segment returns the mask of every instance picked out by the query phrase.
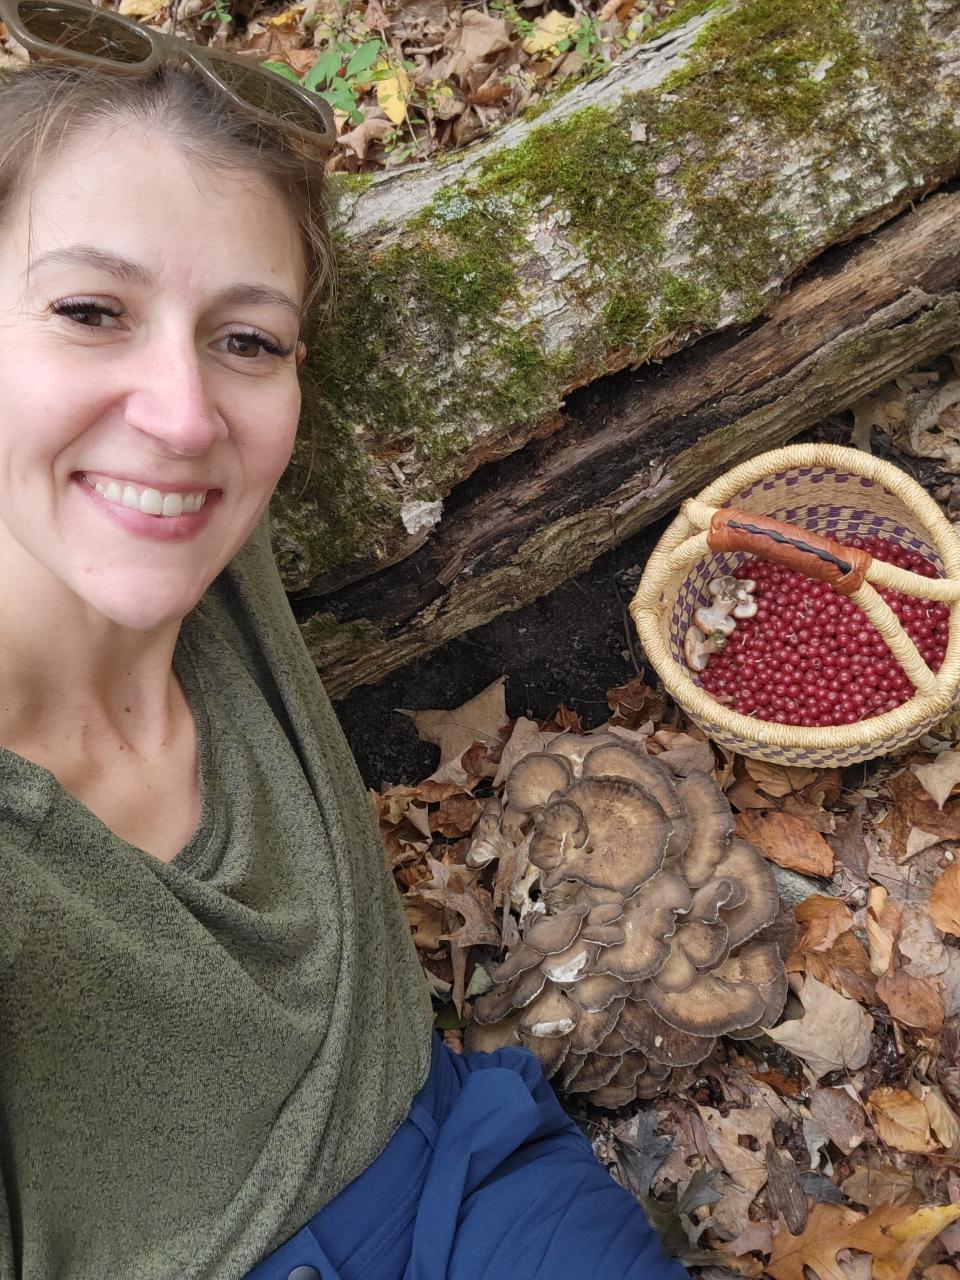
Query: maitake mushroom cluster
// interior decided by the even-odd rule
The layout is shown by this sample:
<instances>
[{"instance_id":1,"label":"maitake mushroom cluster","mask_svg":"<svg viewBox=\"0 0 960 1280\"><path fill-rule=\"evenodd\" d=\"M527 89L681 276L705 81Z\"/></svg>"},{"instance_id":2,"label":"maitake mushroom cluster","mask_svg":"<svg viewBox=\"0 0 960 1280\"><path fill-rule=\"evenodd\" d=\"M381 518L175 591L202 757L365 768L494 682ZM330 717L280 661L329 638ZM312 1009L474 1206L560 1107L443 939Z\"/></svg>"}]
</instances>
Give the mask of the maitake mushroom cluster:
<instances>
[{"instance_id":1,"label":"maitake mushroom cluster","mask_svg":"<svg viewBox=\"0 0 960 1280\"><path fill-rule=\"evenodd\" d=\"M467 1047L488 1050L516 1042L534 1051L560 1091L585 1094L594 1104L614 1108L666 1089L673 1067L695 1065L710 1053L719 1034L747 1039L773 1023L782 1011L788 986L776 934L783 929L776 881L758 849L734 835L731 808L712 778L702 771L680 776L614 734L578 736L563 733L519 760L507 777L503 814L488 813L472 863L496 856L493 823L527 834L528 872L523 879L518 942L492 974L496 986L476 1001Z\"/></svg>"}]
</instances>

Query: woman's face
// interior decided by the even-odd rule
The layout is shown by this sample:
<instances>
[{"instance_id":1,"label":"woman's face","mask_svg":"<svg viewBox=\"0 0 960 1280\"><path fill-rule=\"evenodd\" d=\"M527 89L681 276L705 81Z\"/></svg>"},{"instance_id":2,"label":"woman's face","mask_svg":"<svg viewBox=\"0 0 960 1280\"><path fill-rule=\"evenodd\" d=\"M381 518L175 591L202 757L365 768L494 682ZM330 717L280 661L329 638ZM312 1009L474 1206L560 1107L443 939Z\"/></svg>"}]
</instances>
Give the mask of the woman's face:
<instances>
[{"instance_id":1,"label":"woman's face","mask_svg":"<svg viewBox=\"0 0 960 1280\"><path fill-rule=\"evenodd\" d=\"M99 613L126 627L147 630L181 618L249 536L290 457L300 410L298 316L304 285L303 257L295 221L279 198L253 176L206 171L184 157L170 140L127 127L85 135L39 174L31 210L23 200L12 221L0 230L0 563L7 583L54 601L64 587Z\"/></svg>"}]
</instances>

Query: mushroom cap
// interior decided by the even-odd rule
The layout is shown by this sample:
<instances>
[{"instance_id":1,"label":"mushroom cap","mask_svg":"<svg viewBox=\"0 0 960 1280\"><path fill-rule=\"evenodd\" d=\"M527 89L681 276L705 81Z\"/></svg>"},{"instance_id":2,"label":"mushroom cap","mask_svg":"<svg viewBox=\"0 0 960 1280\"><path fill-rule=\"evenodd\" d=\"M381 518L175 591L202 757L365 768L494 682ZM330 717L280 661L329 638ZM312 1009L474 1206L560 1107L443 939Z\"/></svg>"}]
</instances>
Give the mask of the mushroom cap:
<instances>
[{"instance_id":1,"label":"mushroom cap","mask_svg":"<svg viewBox=\"0 0 960 1280\"><path fill-rule=\"evenodd\" d=\"M708 924L701 921L695 921L679 925L669 943L670 951L663 965L656 975L657 985L664 991L677 992L686 990L697 977L701 971L717 963L727 950L727 929L723 923Z\"/></svg>"},{"instance_id":2,"label":"mushroom cap","mask_svg":"<svg viewBox=\"0 0 960 1280\"><path fill-rule=\"evenodd\" d=\"M620 778L595 777L581 779L568 787L557 803L572 804L583 814L589 834L586 846L574 847L555 842L543 845L539 832L548 820L552 803L533 816L538 832L530 844L530 861L548 873L541 879L546 889L564 879L572 879L628 897L658 870L663 860L670 831L670 823L657 801L635 783Z\"/></svg>"},{"instance_id":3,"label":"mushroom cap","mask_svg":"<svg viewBox=\"0 0 960 1280\"><path fill-rule=\"evenodd\" d=\"M606 1084L619 1070L619 1059L592 1052L586 1055L576 1074L564 1087L568 1093L592 1091Z\"/></svg>"},{"instance_id":4,"label":"mushroom cap","mask_svg":"<svg viewBox=\"0 0 960 1280\"><path fill-rule=\"evenodd\" d=\"M786 994L786 974L775 943L751 943L741 951L729 957L715 970L702 974L682 992L664 992L653 978L643 984L642 995L662 1019L679 1030L706 1037L754 1025L779 1002L781 1011Z\"/></svg>"},{"instance_id":5,"label":"mushroom cap","mask_svg":"<svg viewBox=\"0 0 960 1280\"><path fill-rule=\"evenodd\" d=\"M579 938L566 950L558 954L545 956L541 963L540 968L552 981L561 984L569 984L575 982L578 977L589 970L596 960L599 950L597 945Z\"/></svg>"},{"instance_id":6,"label":"mushroom cap","mask_svg":"<svg viewBox=\"0 0 960 1280\"><path fill-rule=\"evenodd\" d=\"M531 812L546 804L552 794L567 787L573 779L573 772L568 762L563 756L541 752L531 752L519 760L513 767L508 775L504 793L509 804L519 812Z\"/></svg>"},{"instance_id":7,"label":"mushroom cap","mask_svg":"<svg viewBox=\"0 0 960 1280\"><path fill-rule=\"evenodd\" d=\"M572 767L575 776L579 776L585 756L602 744L620 744L623 740L616 735L607 733L575 734L564 731L549 739L543 747L546 752L564 756Z\"/></svg>"},{"instance_id":8,"label":"mushroom cap","mask_svg":"<svg viewBox=\"0 0 960 1280\"><path fill-rule=\"evenodd\" d=\"M580 934L583 922L590 909L586 904L574 904L565 911L552 915L545 914L535 917L526 927L523 938L525 944L543 955L548 955L562 952L568 949Z\"/></svg>"},{"instance_id":9,"label":"mushroom cap","mask_svg":"<svg viewBox=\"0 0 960 1280\"><path fill-rule=\"evenodd\" d=\"M570 1047L570 1036L554 1037L539 1037L520 1033L520 1043L538 1057L545 1076L549 1079L557 1072L567 1057Z\"/></svg>"},{"instance_id":10,"label":"mushroom cap","mask_svg":"<svg viewBox=\"0 0 960 1280\"><path fill-rule=\"evenodd\" d=\"M679 854L685 848L690 836L690 824L676 786L674 775L658 760L636 750L620 740L596 747L584 757L582 776L611 776L625 778L635 782L654 797L672 824L667 850L667 854Z\"/></svg>"},{"instance_id":11,"label":"mushroom cap","mask_svg":"<svg viewBox=\"0 0 960 1280\"><path fill-rule=\"evenodd\" d=\"M659 871L626 904L624 916L617 926L624 930L624 943L603 948L594 966L598 973L612 975L628 983L640 981L658 972L670 952L669 940L676 928L676 914L687 910L690 903L690 891L680 878L665 871Z\"/></svg>"},{"instance_id":12,"label":"mushroom cap","mask_svg":"<svg viewBox=\"0 0 960 1280\"><path fill-rule=\"evenodd\" d=\"M716 1043L715 1038L699 1036L678 1030L667 1023L643 1000L628 999L623 1006L617 1024L625 1038L633 1043L648 1059L674 1067L693 1065L700 1062L711 1053Z\"/></svg>"},{"instance_id":13,"label":"mushroom cap","mask_svg":"<svg viewBox=\"0 0 960 1280\"><path fill-rule=\"evenodd\" d=\"M519 1023L521 1014L517 1013L497 1023L485 1024L474 1021L467 1026L465 1033L465 1047L468 1051L493 1052L502 1047L520 1045Z\"/></svg>"},{"instance_id":14,"label":"mushroom cap","mask_svg":"<svg viewBox=\"0 0 960 1280\"><path fill-rule=\"evenodd\" d=\"M620 997L605 1009L595 1012L588 1012L581 1007L580 1016L576 1027L570 1037L570 1048L577 1052L586 1053L594 1051L614 1027L624 1003L624 997Z\"/></svg>"},{"instance_id":15,"label":"mushroom cap","mask_svg":"<svg viewBox=\"0 0 960 1280\"><path fill-rule=\"evenodd\" d=\"M565 1036L572 1032L577 1023L580 1011L578 1006L557 987L548 982L538 997L524 1009L519 1025L520 1033L530 1036L545 1037Z\"/></svg>"},{"instance_id":16,"label":"mushroom cap","mask_svg":"<svg viewBox=\"0 0 960 1280\"><path fill-rule=\"evenodd\" d=\"M714 876L714 872L721 860L734 827L732 811L729 804L711 777L701 771L692 771L677 782L678 790L692 827L690 839L680 859L680 872L691 889L699 888Z\"/></svg>"},{"instance_id":17,"label":"mushroom cap","mask_svg":"<svg viewBox=\"0 0 960 1280\"><path fill-rule=\"evenodd\" d=\"M592 973L580 979L576 984L576 999L583 1011L592 1012L599 1012L627 994L629 988L623 981L613 975Z\"/></svg>"},{"instance_id":18,"label":"mushroom cap","mask_svg":"<svg viewBox=\"0 0 960 1280\"><path fill-rule=\"evenodd\" d=\"M747 892L746 887L738 881L726 878L722 873L727 863L723 862L716 878L710 880L695 890L689 911L689 918L711 923L720 918L719 913L721 908L731 909L742 904L746 900Z\"/></svg>"},{"instance_id":19,"label":"mushroom cap","mask_svg":"<svg viewBox=\"0 0 960 1280\"><path fill-rule=\"evenodd\" d=\"M505 983L513 980L517 975L525 970L538 966L543 954L521 942L519 946L508 954L502 962L491 970L491 977L495 983Z\"/></svg>"},{"instance_id":20,"label":"mushroom cap","mask_svg":"<svg viewBox=\"0 0 960 1280\"><path fill-rule=\"evenodd\" d=\"M635 1082L637 1098L642 1099L652 1098L663 1092L668 1086L672 1073L671 1069L655 1062L650 1062L646 1071L642 1075L638 1075Z\"/></svg>"},{"instance_id":21,"label":"mushroom cap","mask_svg":"<svg viewBox=\"0 0 960 1280\"><path fill-rule=\"evenodd\" d=\"M723 877L731 879L746 891L742 901L736 906L723 905L718 916L729 932L729 947L735 948L775 920L780 904L778 888L769 864L755 847L742 839L733 838L719 869Z\"/></svg>"},{"instance_id":22,"label":"mushroom cap","mask_svg":"<svg viewBox=\"0 0 960 1280\"><path fill-rule=\"evenodd\" d=\"M546 975L537 968L522 971L509 985L495 988L478 998L474 1006L474 1020L481 1024L492 1024L508 1016L515 1010L528 1006L541 992L546 982Z\"/></svg>"}]
</instances>

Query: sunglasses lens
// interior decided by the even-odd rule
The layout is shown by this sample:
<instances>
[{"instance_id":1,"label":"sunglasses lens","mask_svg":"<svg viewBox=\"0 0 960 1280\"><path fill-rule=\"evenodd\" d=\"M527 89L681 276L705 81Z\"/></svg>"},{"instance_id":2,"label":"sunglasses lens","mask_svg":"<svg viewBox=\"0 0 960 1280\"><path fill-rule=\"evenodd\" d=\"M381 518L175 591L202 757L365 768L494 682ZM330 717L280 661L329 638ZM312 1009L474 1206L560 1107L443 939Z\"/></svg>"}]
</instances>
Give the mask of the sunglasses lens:
<instances>
[{"instance_id":1,"label":"sunglasses lens","mask_svg":"<svg viewBox=\"0 0 960 1280\"><path fill-rule=\"evenodd\" d=\"M109 14L96 10L85 13L58 4L53 0L21 0L17 10L20 21L33 37L57 48L68 49L88 55L128 63L144 62L152 50L149 39L113 20Z\"/></svg>"},{"instance_id":2,"label":"sunglasses lens","mask_svg":"<svg viewBox=\"0 0 960 1280\"><path fill-rule=\"evenodd\" d=\"M205 51L211 66L230 89L253 107L300 127L319 133L329 133L330 126L319 104L315 109L288 86L280 76L269 71L252 67L248 68L218 56L210 49Z\"/></svg>"}]
</instances>

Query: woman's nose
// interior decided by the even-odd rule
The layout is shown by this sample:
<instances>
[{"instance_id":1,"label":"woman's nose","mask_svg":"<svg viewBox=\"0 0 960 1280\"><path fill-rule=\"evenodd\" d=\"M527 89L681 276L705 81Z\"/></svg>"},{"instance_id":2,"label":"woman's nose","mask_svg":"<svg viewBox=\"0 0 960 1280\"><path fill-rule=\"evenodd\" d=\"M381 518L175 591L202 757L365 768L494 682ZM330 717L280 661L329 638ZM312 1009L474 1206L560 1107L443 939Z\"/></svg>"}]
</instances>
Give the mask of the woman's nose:
<instances>
[{"instance_id":1,"label":"woman's nose","mask_svg":"<svg viewBox=\"0 0 960 1280\"><path fill-rule=\"evenodd\" d=\"M152 343L137 371L127 400L125 419L130 425L166 444L172 452L188 456L201 455L228 434L228 429L212 397L210 373L205 370L202 355L192 343L168 341Z\"/></svg>"}]
</instances>

